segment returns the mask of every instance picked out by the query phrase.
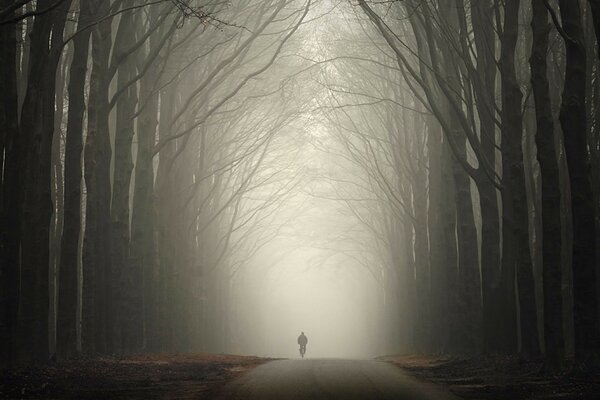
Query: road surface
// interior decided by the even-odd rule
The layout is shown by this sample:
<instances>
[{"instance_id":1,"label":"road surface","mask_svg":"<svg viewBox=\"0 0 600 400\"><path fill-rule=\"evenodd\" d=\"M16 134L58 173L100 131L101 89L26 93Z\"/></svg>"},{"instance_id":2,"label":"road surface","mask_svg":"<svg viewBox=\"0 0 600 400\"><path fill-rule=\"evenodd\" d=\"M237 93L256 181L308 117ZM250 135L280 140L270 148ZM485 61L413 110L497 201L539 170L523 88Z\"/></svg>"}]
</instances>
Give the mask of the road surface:
<instances>
[{"instance_id":1,"label":"road surface","mask_svg":"<svg viewBox=\"0 0 600 400\"><path fill-rule=\"evenodd\" d=\"M240 400L319 400L323 399L358 400L456 400L458 399L428 384L420 382L410 377L398 368L388 363L374 360L311 359L302 360L277 360L260 366L228 385L219 399Z\"/></svg>"}]
</instances>

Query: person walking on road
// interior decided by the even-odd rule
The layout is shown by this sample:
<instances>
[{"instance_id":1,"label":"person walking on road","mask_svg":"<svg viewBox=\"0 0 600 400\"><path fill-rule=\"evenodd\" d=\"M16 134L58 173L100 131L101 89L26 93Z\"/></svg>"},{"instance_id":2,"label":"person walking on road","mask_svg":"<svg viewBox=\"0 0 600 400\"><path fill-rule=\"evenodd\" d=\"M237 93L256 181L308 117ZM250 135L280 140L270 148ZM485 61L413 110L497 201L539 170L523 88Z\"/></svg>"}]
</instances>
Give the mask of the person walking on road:
<instances>
[{"instance_id":1,"label":"person walking on road","mask_svg":"<svg viewBox=\"0 0 600 400\"><path fill-rule=\"evenodd\" d=\"M301 335L298 337L297 342L300 346L300 354L302 358L303 358L306 351L306 346L308 342L308 340L304 332L301 332Z\"/></svg>"}]
</instances>

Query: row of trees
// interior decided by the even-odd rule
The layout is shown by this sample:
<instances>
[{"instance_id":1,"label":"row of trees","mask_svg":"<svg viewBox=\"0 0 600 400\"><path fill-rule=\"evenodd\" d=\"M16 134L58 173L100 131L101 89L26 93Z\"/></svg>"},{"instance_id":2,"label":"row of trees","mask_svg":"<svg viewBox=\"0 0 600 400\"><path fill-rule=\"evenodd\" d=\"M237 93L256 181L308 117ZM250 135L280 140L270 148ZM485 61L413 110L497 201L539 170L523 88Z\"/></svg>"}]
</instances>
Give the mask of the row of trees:
<instances>
[{"instance_id":1,"label":"row of trees","mask_svg":"<svg viewBox=\"0 0 600 400\"><path fill-rule=\"evenodd\" d=\"M224 298L235 264L231 257L244 241L247 248L259 246L266 238L234 234L257 225L294 185L263 165L276 131L295 117L285 101L262 109L256 80L273 66L279 54L304 20L311 2L273 1L243 1L232 4L208 1L163 0L155 2L128 0L30 1L4 0L0 5L0 73L3 77L0 90L1 219L0 224L0 315L1 365L45 361L54 353L61 359L79 354L124 354L142 351L223 350ZM259 189L272 194L252 207L240 203L243 196Z\"/></svg>"},{"instance_id":2,"label":"row of trees","mask_svg":"<svg viewBox=\"0 0 600 400\"><path fill-rule=\"evenodd\" d=\"M351 30L358 47L343 54L338 51L328 61L337 67L326 83L329 93L328 118L337 129L351 159L367 173L367 182L353 184L368 188L375 195L348 203L374 231L378 242L388 249L380 258L385 271L399 280L386 289L399 294L400 322L393 330L410 328L401 335L391 334L392 341L402 337L404 349L461 354L494 353L518 353L526 359L544 355L549 372L564 368L566 354L573 352L578 368L590 369L597 365L599 346L597 271L599 242L598 111L598 4L593 1L432 1L372 2L361 0L351 7L365 31Z\"/></svg>"},{"instance_id":3,"label":"row of trees","mask_svg":"<svg viewBox=\"0 0 600 400\"><path fill-rule=\"evenodd\" d=\"M598 128L598 5L596 1L486 0L347 2L276 0L235 2L103 0L1 0L0 5L0 75L0 141L0 332L2 365L46 360L56 351L57 356L155 351L227 350L231 347L232 281L259 250L291 222L272 218L308 182L311 195L340 200L349 218L365 229L340 233L330 248L368 269L381 288L380 305L390 323L380 330L387 343L382 349L460 354L501 353L533 358L544 354L549 372L564 368L566 355L573 353L578 366L588 370L598 363L598 224L600 213L600 134ZM305 145L341 160L329 171L297 161L293 155Z\"/></svg>"}]
</instances>

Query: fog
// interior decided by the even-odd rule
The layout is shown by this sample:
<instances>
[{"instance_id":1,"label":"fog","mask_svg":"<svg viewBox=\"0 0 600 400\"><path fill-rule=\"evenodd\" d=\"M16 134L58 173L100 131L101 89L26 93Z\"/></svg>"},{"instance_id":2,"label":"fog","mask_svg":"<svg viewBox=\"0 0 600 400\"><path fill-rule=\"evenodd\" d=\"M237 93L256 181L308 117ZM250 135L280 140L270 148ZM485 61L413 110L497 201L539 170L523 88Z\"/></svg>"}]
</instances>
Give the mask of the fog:
<instances>
[{"instance_id":1,"label":"fog","mask_svg":"<svg viewBox=\"0 0 600 400\"><path fill-rule=\"evenodd\" d=\"M236 316L241 321L235 326L233 343L239 343L239 349L244 353L265 355L273 357L297 357L296 338L303 330L309 339L309 356L314 357L363 357L375 355L379 345L378 328L383 322L379 313L378 302L380 294L378 283L368 270L355 258L361 253L343 247L351 247L357 243L346 244L338 238L339 228L344 226L344 231L356 232L335 203L331 201L311 198L309 194L302 194L292 199L304 204L307 210L281 231L282 236L265 246L248 264L232 284L234 299L240 308ZM288 210L284 208L275 219L285 219ZM232 350L237 351L235 344Z\"/></svg>"},{"instance_id":2,"label":"fog","mask_svg":"<svg viewBox=\"0 0 600 400\"><path fill-rule=\"evenodd\" d=\"M356 90L344 75L348 73L346 65L321 65L322 61L336 57L340 40L347 44L353 27L359 26L354 8L340 2L322 1L312 5L302 24L266 76L260 78L253 90L260 97L247 105L246 119L260 119L260 123L272 132L268 150L252 174L252 182L261 182L255 189L246 189L236 205L237 215L229 220L233 233L229 239L227 253L222 269L232 268L233 279L228 284L225 314L218 346L225 352L263 355L273 357L298 357L296 340L301 331L309 337L308 353L309 357L373 357L391 350L387 339L389 316L398 310L395 294L386 294L384 284L388 274L382 258L377 211L368 207L381 203L367 165L353 153L353 146L364 146L363 131L347 131L349 113L342 106L338 113L336 104L344 99L344 92ZM385 146L374 137L375 153ZM348 109L359 101L352 95L348 100ZM249 129L246 120L240 129ZM390 168L384 160L382 168ZM355 56L345 51L344 56ZM362 47L355 51L365 53Z\"/></svg>"},{"instance_id":3,"label":"fog","mask_svg":"<svg viewBox=\"0 0 600 400\"><path fill-rule=\"evenodd\" d=\"M585 370L600 358L597 274L600 269L600 69L597 37L600 33L597 2L490 0L235 0L61 0L5 1L0 9L0 258L0 342L5 344L0 365L26 364L85 355L127 355L143 353L224 353L299 358L297 338L302 331L308 336L307 357L369 358L382 355L411 353L452 355L509 354L533 361L543 356L549 371L562 371L570 356Z\"/></svg>"},{"instance_id":4,"label":"fog","mask_svg":"<svg viewBox=\"0 0 600 400\"><path fill-rule=\"evenodd\" d=\"M241 264L231 284L232 308L229 352L262 355L272 357L298 357L296 339L302 330L309 338L308 354L312 357L370 357L383 354L381 328L385 322L382 307L381 279L380 272L369 264L372 260L377 261L368 244L372 238L367 226L337 197L347 184L333 182L348 173L348 161L336 155L334 140L325 127L317 123L304 129L306 143L286 143L285 135L275 140L282 140L281 150L289 155L289 148L295 149L294 161L285 166L286 174L299 177L299 181L270 215L267 222L255 231L239 235L255 245L251 235L270 236L265 231L276 230L276 234L248 259L244 248L240 249ZM270 171L276 167L265 163L264 169ZM314 141L327 142L328 146L316 145ZM248 198L257 198L250 193Z\"/></svg>"},{"instance_id":5,"label":"fog","mask_svg":"<svg viewBox=\"0 0 600 400\"><path fill-rule=\"evenodd\" d=\"M351 265L344 266L345 273L341 273L334 268L318 269L307 268L306 264L310 262L305 255L290 255L282 260L279 270L265 276L259 289L251 290L239 283L236 294L256 307L242 306L239 312L244 314L244 321L238 324L242 352L273 357L297 357L295 340L302 330L309 338L309 356L314 357L365 357L374 355L377 347L377 320L372 314L376 309L370 300L374 290L368 283L369 277ZM258 299L252 300L252 295Z\"/></svg>"}]
</instances>

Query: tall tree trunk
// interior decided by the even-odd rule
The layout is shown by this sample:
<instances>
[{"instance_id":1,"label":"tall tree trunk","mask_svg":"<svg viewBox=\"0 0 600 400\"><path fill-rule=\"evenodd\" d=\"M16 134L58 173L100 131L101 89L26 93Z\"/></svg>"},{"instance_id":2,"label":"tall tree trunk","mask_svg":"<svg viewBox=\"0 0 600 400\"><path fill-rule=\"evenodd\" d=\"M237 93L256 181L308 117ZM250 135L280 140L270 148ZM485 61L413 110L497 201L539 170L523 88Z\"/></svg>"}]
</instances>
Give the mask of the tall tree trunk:
<instances>
[{"instance_id":1,"label":"tall tree trunk","mask_svg":"<svg viewBox=\"0 0 600 400\"><path fill-rule=\"evenodd\" d=\"M155 239L155 220L153 152L158 124L158 92L155 87L158 77L156 66L152 66L140 82L140 103L142 107L137 123L137 156L135 166L135 174L131 229L131 263L136 264L135 269L143 272L143 309L144 316L145 346L148 351L159 351L159 346L157 305L158 285L158 266Z\"/></svg>"},{"instance_id":2,"label":"tall tree trunk","mask_svg":"<svg viewBox=\"0 0 600 400\"><path fill-rule=\"evenodd\" d=\"M19 164L20 160L18 114L17 61L17 29L15 24L0 25L0 77L0 113L0 183L0 334L0 367L15 364L15 350L19 288L19 242L20 172ZM12 0L0 0L0 9L12 4Z\"/></svg>"},{"instance_id":3,"label":"tall tree trunk","mask_svg":"<svg viewBox=\"0 0 600 400\"><path fill-rule=\"evenodd\" d=\"M64 204L63 200L64 188L63 166L61 149L63 140L62 129L62 124L64 115L65 83L67 76L66 66L69 58L67 52L63 57L62 61L57 68L56 89L56 104L54 118L54 131L51 154L51 193L53 206L53 215L51 219L50 229L49 286L50 299L49 320L50 354L54 354L56 350L57 297L58 272L60 256L59 247L60 239L62 235L64 212Z\"/></svg>"},{"instance_id":4,"label":"tall tree trunk","mask_svg":"<svg viewBox=\"0 0 600 400\"><path fill-rule=\"evenodd\" d=\"M444 338L448 332L447 327L443 325L444 319L443 306L448 300L449 294L447 288L447 280L444 274L448 268L448 263L445 256L445 241L443 221L444 207L448 207L443 191L442 170L442 134L440 124L432 117L427 120L428 188L429 205L427 221L430 244L429 256L430 260L430 302L431 306L430 311L432 343L431 351L438 352L444 351Z\"/></svg>"},{"instance_id":5,"label":"tall tree trunk","mask_svg":"<svg viewBox=\"0 0 600 400\"><path fill-rule=\"evenodd\" d=\"M542 0L532 0L532 6L533 16L532 21L533 41L530 61L531 71L531 80L535 102L537 129L536 134L537 156L541 171L542 207L542 238L544 305L544 329L546 368L550 371L559 371L564 364L564 343L562 309L562 278L561 255L562 244L561 231L561 213L560 186L557 152L555 148L554 121L551 102L549 84L547 76L547 61L549 26L548 13Z\"/></svg>"},{"instance_id":6,"label":"tall tree trunk","mask_svg":"<svg viewBox=\"0 0 600 400\"><path fill-rule=\"evenodd\" d=\"M497 189L489 179L485 178L477 180L481 213L481 262L483 333L483 341L482 348L484 352L499 352L504 338L500 337L501 330L500 313L502 287L500 261L500 227ZM472 2L472 19L474 39L477 51L477 71L482 81L480 85L475 85L476 102L480 119L480 137L482 152L490 166L496 166L496 130L495 115L496 71L495 48L495 34L492 22L493 5L490 0Z\"/></svg>"},{"instance_id":7,"label":"tall tree trunk","mask_svg":"<svg viewBox=\"0 0 600 400\"><path fill-rule=\"evenodd\" d=\"M429 242L427 227L427 174L424 166L427 160L417 159L413 171L412 188L413 198L415 246L416 306L417 317L416 326L416 347L418 351L425 353L431 351L431 343L432 337L430 315L430 300L431 296L430 287ZM424 136L425 127L420 115L415 115L413 124L414 128L412 142L415 158L425 157L421 153L422 145L420 135Z\"/></svg>"},{"instance_id":8,"label":"tall tree trunk","mask_svg":"<svg viewBox=\"0 0 600 400\"><path fill-rule=\"evenodd\" d=\"M466 137L463 126L460 121L460 115L453 105L461 104L460 96L463 92L461 80L461 72L453 54L447 46L441 49L442 56L439 60L437 80L440 87L444 93L444 99L446 116L441 117L448 121L446 135L455 145L454 154L455 159L452 163L452 172L454 179L454 195L456 206L456 211L458 262L458 282L457 291L459 330L456 343L458 352L474 354L481 351L482 315L481 284L479 262L479 247L473 206L471 178L458 160L468 160ZM446 19L446 24L450 29L461 30L461 25L458 8L449 2L441 5L440 12ZM427 18L428 42L433 39L432 18ZM434 47L429 46L431 59L436 58Z\"/></svg>"},{"instance_id":9,"label":"tall tree trunk","mask_svg":"<svg viewBox=\"0 0 600 400\"><path fill-rule=\"evenodd\" d=\"M597 46L597 56L600 60L600 0L588 0L590 7L592 15L595 34L596 38Z\"/></svg>"},{"instance_id":10,"label":"tall tree trunk","mask_svg":"<svg viewBox=\"0 0 600 400\"><path fill-rule=\"evenodd\" d=\"M175 349L178 351L189 352L193 343L193 336L191 318L193 311L184 305L194 304L192 291L196 290L195 283L199 278L194 259L193 241L195 241L195 237L186 233L190 231L190 221L194 221L195 211L192 203L186 200L191 198L190 190L193 190L193 170L189 165L195 165L198 152L197 144L192 144L185 139L178 141L177 146L184 149L174 160L173 175L175 182L175 192L180 194L172 200L176 211L172 233L172 238L176 254L175 277L174 283L176 288L175 301L175 320L176 344ZM218 278L221 271L216 270L214 274L215 278L210 283L216 291L215 296L210 300L217 302L219 298L219 282ZM213 332L219 332L221 315L216 314L215 323L210 327ZM218 174L214 184L220 188L222 183ZM218 248L217 235L213 236L214 248ZM220 340L218 336L214 342L216 350ZM214 202L216 208L219 202Z\"/></svg>"},{"instance_id":11,"label":"tall tree trunk","mask_svg":"<svg viewBox=\"0 0 600 400\"><path fill-rule=\"evenodd\" d=\"M524 171L522 141L523 137L522 106L522 96L515 70L515 52L518 35L519 0L507 0L505 4L501 62L500 68L502 80L502 115L503 193L504 229L510 231L504 237L511 241L504 243L506 252L512 251L514 255L507 255L510 262L514 261L517 275L522 355L527 359L539 354L539 346L532 264L530 248L529 222ZM512 268L507 265L502 266L506 268Z\"/></svg>"},{"instance_id":12,"label":"tall tree trunk","mask_svg":"<svg viewBox=\"0 0 600 400\"><path fill-rule=\"evenodd\" d=\"M117 83L117 92L123 91L116 104L116 125L114 151L113 189L111 207L111 256L114 275L110 278L118 283L119 293L112 293L118 296L119 305L116 317L120 332L120 349L126 353L136 352L141 349L143 334L142 274L135 262L131 263L129 257L130 231L130 202L131 178L133 169L132 144L134 133L134 116L138 97L136 84L129 84L136 74L135 54L126 54L135 43L135 28L137 19L134 15L134 11L127 11L121 17L116 38L113 59L119 60ZM127 0L123 7L130 7L133 3Z\"/></svg>"},{"instance_id":13,"label":"tall tree trunk","mask_svg":"<svg viewBox=\"0 0 600 400\"><path fill-rule=\"evenodd\" d=\"M579 3L566 0L559 0L560 12L565 37L566 53L565 81L560 112L560 122L562 126L571 191L571 201L573 224L573 276L575 343L575 359L582 369L591 369L598 361L599 352L598 327L598 302L596 288L597 277L596 266L596 229L594 217L594 204L589 159L587 148L586 97L586 55L581 13Z\"/></svg>"},{"instance_id":14,"label":"tall tree trunk","mask_svg":"<svg viewBox=\"0 0 600 400\"><path fill-rule=\"evenodd\" d=\"M413 226L409 221L405 221L402 225L402 230L404 254L404 259L401 265L400 275L403 282L402 286L404 295L403 300L404 306L402 310L404 314L400 317L402 321L409 321L404 330L407 347L412 350L415 348L417 340L415 327L416 325L416 317L415 312L416 306L415 267L413 231Z\"/></svg>"},{"instance_id":15,"label":"tall tree trunk","mask_svg":"<svg viewBox=\"0 0 600 400\"><path fill-rule=\"evenodd\" d=\"M20 60L20 70L18 70L18 77L17 81L18 91L18 116L20 118L28 83L28 79L30 60L31 37L31 33L33 25L33 19L26 19L23 24L18 24L18 32L17 37L20 42L24 38L21 45L17 47L18 52L17 57L17 64ZM30 13L34 12L34 2L29 1L25 4L24 9L25 13Z\"/></svg>"},{"instance_id":16,"label":"tall tree trunk","mask_svg":"<svg viewBox=\"0 0 600 400\"><path fill-rule=\"evenodd\" d=\"M83 277L82 300L82 348L85 353L105 353L108 348L108 336L113 327L109 321L109 313L114 307L114 300L111 296L110 278L111 274L110 251L110 167L111 153L108 117L109 113L108 92L109 85L108 62L111 45L111 19L105 19L92 28L92 68L90 78L90 91L88 105L88 126L84 152L84 176L86 188L86 219L82 253L82 271ZM109 2L96 0L90 8L93 15L108 15Z\"/></svg>"},{"instance_id":17,"label":"tall tree trunk","mask_svg":"<svg viewBox=\"0 0 600 400\"><path fill-rule=\"evenodd\" d=\"M48 360L49 354L48 320L49 300L49 258L50 220L53 212L50 187L52 142L54 130L55 92L56 70L62 51L63 29L67 17L69 1L64 6L36 18L31 34L30 63L27 87L21 117L22 162L23 174L22 220L20 228L21 242L21 293L19 301L19 344L18 349L20 361L31 362ZM39 1L35 7L42 9L51 6L52 1Z\"/></svg>"},{"instance_id":18,"label":"tall tree trunk","mask_svg":"<svg viewBox=\"0 0 600 400\"><path fill-rule=\"evenodd\" d=\"M174 181L170 173L170 168L176 149L174 140L163 147L158 154L159 161L155 186L156 206L156 212L159 258L159 277L158 300L159 304L158 329L159 341L163 350L169 351L173 349L174 336L173 327L174 322L172 297L174 293L174 253L171 235L171 223L175 213L173 197L174 191ZM160 92L159 140L164 140L171 134L173 113L177 87L174 85Z\"/></svg>"},{"instance_id":19,"label":"tall tree trunk","mask_svg":"<svg viewBox=\"0 0 600 400\"><path fill-rule=\"evenodd\" d=\"M91 29L81 30L88 25L91 19L90 0L80 0L80 9L78 25L79 32L74 39L74 51L73 58L70 68L70 77L68 87L69 107L65 148L65 167L64 218L60 252L59 285L57 323L57 354L59 358L69 358L77 353L77 327L78 319L77 314L79 278L78 274L79 264L79 250L81 223L82 158L83 142L83 121L85 109L85 86Z\"/></svg>"},{"instance_id":20,"label":"tall tree trunk","mask_svg":"<svg viewBox=\"0 0 600 400\"><path fill-rule=\"evenodd\" d=\"M457 226L457 219L456 202L454 197L447 196L448 201L445 201L442 213L442 226L444 238L443 242L445 267L441 274L441 278L444 282L446 287L446 295L441 298L442 304L440 311L443 326L445 330L444 341L442 344L442 351L445 353L451 353L456 349L460 334L460 330L459 323L461 310L459 308L457 299L458 295L458 267ZM455 192L454 183L453 169L452 165L456 162L453 158L448 142L445 139L442 143L442 172L443 192L451 194Z\"/></svg>"},{"instance_id":21,"label":"tall tree trunk","mask_svg":"<svg viewBox=\"0 0 600 400\"><path fill-rule=\"evenodd\" d=\"M480 351L481 335L481 299L480 292L478 243L474 217L470 178L457 162L453 162L452 167L454 179L457 220L458 266L458 288L459 314L461 322L460 327L462 331L459 342L459 352L473 354ZM462 155L466 156L466 145L463 138L463 142L459 144Z\"/></svg>"},{"instance_id":22,"label":"tall tree trunk","mask_svg":"<svg viewBox=\"0 0 600 400\"><path fill-rule=\"evenodd\" d=\"M453 160L449 146L444 140L439 124L432 120L428 125L428 134L427 139L429 163L429 225L431 266L430 270L431 292L431 328L435 341L432 351L448 354L453 351L459 335L456 320L460 312L457 307L457 279L458 275L456 229L456 204L452 198L448 198L445 193L454 193L452 169Z\"/></svg>"},{"instance_id":23,"label":"tall tree trunk","mask_svg":"<svg viewBox=\"0 0 600 400\"><path fill-rule=\"evenodd\" d=\"M584 19L584 34L586 42L587 64L586 100L588 143L588 147L590 155L590 162L592 186L596 219L596 249L600 249L600 207L600 62L600 54L596 54L597 58L592 56L600 50L600 37L596 33L597 31L600 35L600 2L594 3L590 1L591 12L586 12ZM597 270L596 275L600 274L600 253L596 253ZM600 285L598 288L598 295L600 298ZM594 19L594 12L596 16Z\"/></svg>"}]
</instances>

